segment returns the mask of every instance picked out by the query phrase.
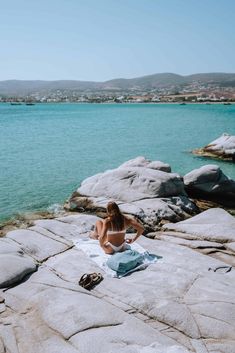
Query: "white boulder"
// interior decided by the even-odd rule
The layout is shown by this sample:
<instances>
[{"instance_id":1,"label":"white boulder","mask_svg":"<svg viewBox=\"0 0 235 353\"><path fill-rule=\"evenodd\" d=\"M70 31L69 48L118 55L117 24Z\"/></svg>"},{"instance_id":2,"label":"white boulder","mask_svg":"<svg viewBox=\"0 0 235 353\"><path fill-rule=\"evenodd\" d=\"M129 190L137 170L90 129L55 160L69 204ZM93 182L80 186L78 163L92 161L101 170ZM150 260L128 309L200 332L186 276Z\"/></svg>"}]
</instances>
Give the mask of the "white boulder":
<instances>
[{"instance_id":1,"label":"white boulder","mask_svg":"<svg viewBox=\"0 0 235 353\"><path fill-rule=\"evenodd\" d=\"M95 175L86 179L82 182L81 187L77 190L81 195L97 197L105 197L127 202L131 202L147 198L162 197L185 195L183 182L180 176L174 173L168 173L148 168L140 167L124 167L111 170L109 170L101 174Z\"/></svg>"},{"instance_id":2,"label":"white boulder","mask_svg":"<svg viewBox=\"0 0 235 353\"><path fill-rule=\"evenodd\" d=\"M204 150L220 154L230 155L235 154L235 136L230 135L226 133L223 133L221 136L204 147Z\"/></svg>"},{"instance_id":3,"label":"white boulder","mask_svg":"<svg viewBox=\"0 0 235 353\"><path fill-rule=\"evenodd\" d=\"M207 199L216 201L222 204L228 204L228 206L235 206L235 181L226 176L222 171L217 165L206 165L192 171L184 176L184 181L185 189L190 196L197 198L203 197Z\"/></svg>"},{"instance_id":4,"label":"white boulder","mask_svg":"<svg viewBox=\"0 0 235 353\"><path fill-rule=\"evenodd\" d=\"M215 140L211 142L203 148L194 150L193 152L197 154L202 155L209 157L215 157L222 158L222 159L235 161L235 136L230 135L226 133L223 133L220 137Z\"/></svg>"},{"instance_id":5,"label":"white boulder","mask_svg":"<svg viewBox=\"0 0 235 353\"><path fill-rule=\"evenodd\" d=\"M166 172L171 172L171 168L170 165L160 161L153 161L149 160L142 156L140 156L128 161L122 164L119 168L128 167L146 167L151 169L158 170Z\"/></svg>"},{"instance_id":6,"label":"white boulder","mask_svg":"<svg viewBox=\"0 0 235 353\"><path fill-rule=\"evenodd\" d=\"M182 177L175 173L170 173L170 166L158 161L151 162L143 157L138 157L129 161L115 169L104 172L85 179L75 193L71 197L66 205L69 210L88 210L93 212L104 211L108 202L113 201L117 202L124 213L128 213L136 216L144 222L148 227L148 229L156 229L158 223L163 219L174 221L178 221L184 219L197 212L197 207L188 198L185 192Z\"/></svg>"}]
</instances>

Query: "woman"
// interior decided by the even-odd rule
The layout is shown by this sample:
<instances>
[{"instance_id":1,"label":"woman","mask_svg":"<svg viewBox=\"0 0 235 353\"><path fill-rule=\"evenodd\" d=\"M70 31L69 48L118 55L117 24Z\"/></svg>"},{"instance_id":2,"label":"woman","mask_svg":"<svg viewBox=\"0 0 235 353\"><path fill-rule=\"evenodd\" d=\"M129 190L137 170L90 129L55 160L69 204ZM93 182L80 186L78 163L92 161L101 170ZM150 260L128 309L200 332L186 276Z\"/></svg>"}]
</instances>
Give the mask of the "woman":
<instances>
[{"instance_id":1,"label":"woman","mask_svg":"<svg viewBox=\"0 0 235 353\"><path fill-rule=\"evenodd\" d=\"M122 214L118 206L115 202L109 202L107 206L107 213L108 217L106 219L97 221L95 227L95 231L91 234L91 238L98 239L102 248L106 254L112 254L116 252L123 252L126 248L126 243L132 243L143 233L144 229L140 223L134 219L128 218ZM134 238L130 239L125 239L126 231L128 227L133 227L137 232Z\"/></svg>"}]
</instances>

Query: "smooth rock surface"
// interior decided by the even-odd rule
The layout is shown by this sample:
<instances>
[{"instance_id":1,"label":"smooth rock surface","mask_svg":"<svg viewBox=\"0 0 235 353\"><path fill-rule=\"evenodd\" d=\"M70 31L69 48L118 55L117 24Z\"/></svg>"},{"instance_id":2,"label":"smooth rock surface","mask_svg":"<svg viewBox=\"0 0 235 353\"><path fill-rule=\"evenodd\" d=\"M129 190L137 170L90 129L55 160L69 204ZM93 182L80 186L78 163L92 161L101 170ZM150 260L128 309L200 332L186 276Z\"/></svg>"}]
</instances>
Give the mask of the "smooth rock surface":
<instances>
[{"instance_id":1,"label":"smooth rock surface","mask_svg":"<svg viewBox=\"0 0 235 353\"><path fill-rule=\"evenodd\" d=\"M224 132L221 136L204 147L200 149L195 151L197 154L201 154L206 156L217 157L227 160L235 161L235 136L230 135Z\"/></svg>"},{"instance_id":2,"label":"smooth rock surface","mask_svg":"<svg viewBox=\"0 0 235 353\"><path fill-rule=\"evenodd\" d=\"M213 241L223 243L229 243L235 241L235 218L228 213L224 210L219 208L214 208L203 212L202 213L184 221L179 222L175 224L171 223L163 225L163 229L177 231L185 233L194 235L197 239L204 240Z\"/></svg>"},{"instance_id":3,"label":"smooth rock surface","mask_svg":"<svg viewBox=\"0 0 235 353\"><path fill-rule=\"evenodd\" d=\"M206 145L203 149L206 152L211 152L216 155L219 156L223 156L224 158L228 157L227 158L234 156L232 155L235 155L235 136L233 136L225 133L220 136L220 137Z\"/></svg>"},{"instance_id":4,"label":"smooth rock surface","mask_svg":"<svg viewBox=\"0 0 235 353\"><path fill-rule=\"evenodd\" d=\"M22 255L24 253L22 249L19 244L12 240L5 237L4 238L0 238L0 254L8 254L12 253L13 254L17 254Z\"/></svg>"},{"instance_id":5,"label":"smooth rock surface","mask_svg":"<svg viewBox=\"0 0 235 353\"><path fill-rule=\"evenodd\" d=\"M228 205L235 208L235 181L227 177L217 165L206 165L202 167L194 170L184 176L184 180L185 188L188 194L193 197L198 198L203 198L214 201L217 201L218 203Z\"/></svg>"},{"instance_id":6,"label":"smooth rock surface","mask_svg":"<svg viewBox=\"0 0 235 353\"><path fill-rule=\"evenodd\" d=\"M31 273L35 271L36 269L36 265L32 259L26 256L24 256L16 252L15 254L13 253L0 254L0 288L3 288L8 287L22 280L26 275Z\"/></svg>"},{"instance_id":7,"label":"smooth rock surface","mask_svg":"<svg viewBox=\"0 0 235 353\"><path fill-rule=\"evenodd\" d=\"M235 340L235 274L234 267L229 273L217 273L207 269L226 265L225 263L187 247L188 240L182 245L171 242L166 230L166 240L152 240L142 237L137 241L149 252L162 256L160 260L143 271L136 272L120 279L107 277L98 266L78 248L66 248L61 252L51 255L40 264L37 272L33 273L28 280L6 291L0 291L1 301L5 306L0 319L0 352L15 353L31 353L33 348L33 353L95 353L100 352L111 353L196 353L221 352L234 353L233 349ZM97 218L92 215L74 215L53 220L36 221L37 225L30 228L27 232L36 232L35 228L52 242L59 241L64 246L73 240L86 237ZM211 225L210 239L218 238L218 234L213 235L216 229L211 222L221 217L222 222L234 227L233 217L222 210L215 210L214 216L207 211L187 221L188 227L207 224ZM102 272L104 279L96 288L89 292L78 285L78 281L83 273ZM17 233L24 252L27 247L26 240L35 234L13 232L14 240L7 239L11 242L17 241ZM233 237L228 231L221 238L227 245ZM201 245L207 247L210 240L200 241ZM17 256L11 252L6 256ZM177 232L170 232L171 237ZM212 246L219 244L212 241Z\"/></svg>"},{"instance_id":8,"label":"smooth rock surface","mask_svg":"<svg viewBox=\"0 0 235 353\"><path fill-rule=\"evenodd\" d=\"M224 244L218 243L218 242L199 240L191 240L179 237L178 238L178 234L174 233L176 232L169 234L169 232L155 232L157 233L153 233L155 239L158 239L174 243L179 245L183 245L193 249L206 249L210 248L217 249L224 249Z\"/></svg>"},{"instance_id":9,"label":"smooth rock surface","mask_svg":"<svg viewBox=\"0 0 235 353\"><path fill-rule=\"evenodd\" d=\"M12 231L7 234L7 238L14 240L19 244L24 251L38 261L42 261L56 254L64 251L69 248L63 243L45 236L29 228L30 229L23 229Z\"/></svg>"},{"instance_id":10,"label":"smooth rock surface","mask_svg":"<svg viewBox=\"0 0 235 353\"><path fill-rule=\"evenodd\" d=\"M105 212L106 206L109 201L114 201L118 203L123 212L138 217L146 226L150 230L154 230L158 229L158 223L162 220L178 221L187 218L198 211L196 206L186 195L182 179L178 174L170 173L170 166L158 161L151 162L143 157L137 157L136 159L128 161L117 168L95 175L84 180L79 188L70 198L66 205L67 209L94 212Z\"/></svg>"},{"instance_id":11,"label":"smooth rock surface","mask_svg":"<svg viewBox=\"0 0 235 353\"><path fill-rule=\"evenodd\" d=\"M189 217L189 215L195 213L197 210L195 204L190 201L186 196L177 196L177 197L145 199L130 203L124 203L120 201L116 201L120 208L123 213L128 214L135 216L143 222L147 232L150 228L150 230L158 229L158 224L162 219L170 221L179 221ZM105 212L108 202L113 200L111 199L90 197L86 205L84 208L93 212L101 211ZM79 206L82 198L82 197L78 197L75 201Z\"/></svg>"},{"instance_id":12,"label":"smooth rock surface","mask_svg":"<svg viewBox=\"0 0 235 353\"><path fill-rule=\"evenodd\" d=\"M116 199L125 202L132 202L146 198L163 197L185 195L183 182L178 174L165 172L148 168L138 167L123 167L107 171L101 174L98 174L88 178L82 182L81 187L77 190L82 196L105 197Z\"/></svg>"},{"instance_id":13,"label":"smooth rock surface","mask_svg":"<svg viewBox=\"0 0 235 353\"><path fill-rule=\"evenodd\" d=\"M147 159L145 159L145 157L140 156L128 161L122 164L119 168L128 167L146 167L152 169L158 170L171 173L171 168L169 164L159 161L153 161L153 162Z\"/></svg>"}]
</instances>

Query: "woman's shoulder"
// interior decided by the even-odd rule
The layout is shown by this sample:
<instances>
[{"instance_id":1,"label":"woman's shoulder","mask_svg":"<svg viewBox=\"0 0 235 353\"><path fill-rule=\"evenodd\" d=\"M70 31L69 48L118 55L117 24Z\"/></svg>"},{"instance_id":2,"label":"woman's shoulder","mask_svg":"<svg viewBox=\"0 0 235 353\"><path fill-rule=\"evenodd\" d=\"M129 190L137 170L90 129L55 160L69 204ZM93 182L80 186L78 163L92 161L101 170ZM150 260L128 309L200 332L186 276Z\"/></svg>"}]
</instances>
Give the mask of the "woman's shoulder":
<instances>
[{"instance_id":1,"label":"woman's shoulder","mask_svg":"<svg viewBox=\"0 0 235 353\"><path fill-rule=\"evenodd\" d=\"M103 219L103 224L107 226L111 224L111 222L108 216L107 218Z\"/></svg>"},{"instance_id":2,"label":"woman's shoulder","mask_svg":"<svg viewBox=\"0 0 235 353\"><path fill-rule=\"evenodd\" d=\"M129 226L131 222L132 218L129 216L124 215L124 219L125 227Z\"/></svg>"},{"instance_id":3,"label":"woman's shoulder","mask_svg":"<svg viewBox=\"0 0 235 353\"><path fill-rule=\"evenodd\" d=\"M133 216L125 216L125 226L126 228L129 227L135 226L140 224L140 222Z\"/></svg>"}]
</instances>

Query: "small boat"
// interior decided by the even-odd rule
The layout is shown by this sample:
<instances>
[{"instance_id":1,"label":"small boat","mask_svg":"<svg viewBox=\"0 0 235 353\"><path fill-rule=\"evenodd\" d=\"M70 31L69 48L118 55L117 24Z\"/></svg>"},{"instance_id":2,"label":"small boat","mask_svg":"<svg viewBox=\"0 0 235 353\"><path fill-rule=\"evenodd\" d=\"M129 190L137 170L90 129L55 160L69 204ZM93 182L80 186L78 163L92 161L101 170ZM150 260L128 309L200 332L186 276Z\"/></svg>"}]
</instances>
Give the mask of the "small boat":
<instances>
[{"instance_id":1,"label":"small boat","mask_svg":"<svg viewBox=\"0 0 235 353\"><path fill-rule=\"evenodd\" d=\"M22 105L22 103L18 102L11 102L10 104L14 106L18 105Z\"/></svg>"},{"instance_id":2,"label":"small boat","mask_svg":"<svg viewBox=\"0 0 235 353\"><path fill-rule=\"evenodd\" d=\"M179 104L181 105L185 105L187 104L183 102L181 103Z\"/></svg>"},{"instance_id":3,"label":"small boat","mask_svg":"<svg viewBox=\"0 0 235 353\"><path fill-rule=\"evenodd\" d=\"M231 103L229 102L225 102L224 105L231 105Z\"/></svg>"},{"instance_id":4,"label":"small boat","mask_svg":"<svg viewBox=\"0 0 235 353\"><path fill-rule=\"evenodd\" d=\"M35 103L31 103L30 102L26 103L27 106L31 106L35 105Z\"/></svg>"}]
</instances>

